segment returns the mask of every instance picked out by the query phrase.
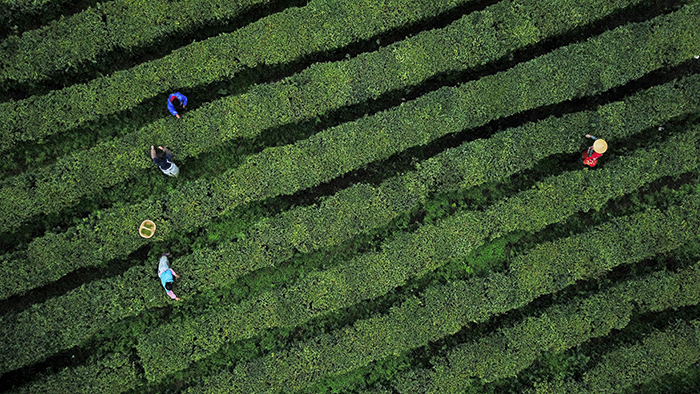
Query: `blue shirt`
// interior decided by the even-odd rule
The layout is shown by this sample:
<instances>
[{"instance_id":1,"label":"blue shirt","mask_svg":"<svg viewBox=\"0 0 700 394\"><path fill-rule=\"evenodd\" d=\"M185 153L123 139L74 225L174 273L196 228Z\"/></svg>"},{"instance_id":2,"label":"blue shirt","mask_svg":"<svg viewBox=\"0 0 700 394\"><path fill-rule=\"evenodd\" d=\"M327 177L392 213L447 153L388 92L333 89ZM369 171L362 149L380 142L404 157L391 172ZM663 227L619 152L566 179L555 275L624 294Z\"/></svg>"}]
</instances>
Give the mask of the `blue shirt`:
<instances>
[{"instance_id":1,"label":"blue shirt","mask_svg":"<svg viewBox=\"0 0 700 394\"><path fill-rule=\"evenodd\" d=\"M168 98L167 105L167 107L170 112L174 117L178 114L174 107L172 103L173 98L177 98L181 103L184 106L188 105L187 104L187 97L183 95L179 92L175 92L177 93L170 94Z\"/></svg>"},{"instance_id":2,"label":"blue shirt","mask_svg":"<svg viewBox=\"0 0 700 394\"><path fill-rule=\"evenodd\" d=\"M170 291L165 288L166 283L171 282L173 282L173 276L170 268L162 273L160 277L163 287L168 291Z\"/></svg>"},{"instance_id":3,"label":"blue shirt","mask_svg":"<svg viewBox=\"0 0 700 394\"><path fill-rule=\"evenodd\" d=\"M171 167L172 163L171 158L172 158L172 154L168 153L166 153L163 158L163 159L160 160L156 157L152 159L154 163L158 165L161 169L162 170L167 170Z\"/></svg>"}]
</instances>

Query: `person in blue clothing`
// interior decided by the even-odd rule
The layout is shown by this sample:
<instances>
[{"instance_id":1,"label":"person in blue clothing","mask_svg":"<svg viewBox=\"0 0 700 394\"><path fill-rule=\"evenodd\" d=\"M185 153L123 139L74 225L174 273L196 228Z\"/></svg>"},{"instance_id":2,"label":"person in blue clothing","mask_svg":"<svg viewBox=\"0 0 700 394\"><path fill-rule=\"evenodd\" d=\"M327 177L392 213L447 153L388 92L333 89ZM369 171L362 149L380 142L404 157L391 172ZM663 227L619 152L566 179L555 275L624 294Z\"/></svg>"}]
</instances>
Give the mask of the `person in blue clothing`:
<instances>
[{"instance_id":1,"label":"person in blue clothing","mask_svg":"<svg viewBox=\"0 0 700 394\"><path fill-rule=\"evenodd\" d=\"M169 297L175 300L181 300L173 293L173 275L176 277L180 277L168 266L168 259L169 253L166 253L161 256L159 263L158 270L158 274L160 278L161 282L167 293Z\"/></svg>"},{"instance_id":2,"label":"person in blue clothing","mask_svg":"<svg viewBox=\"0 0 700 394\"><path fill-rule=\"evenodd\" d=\"M175 108L185 108L187 104L187 97L179 92L175 92L177 93L170 94L168 98L167 107L171 114L180 120L180 116Z\"/></svg>"},{"instance_id":3,"label":"person in blue clothing","mask_svg":"<svg viewBox=\"0 0 700 394\"><path fill-rule=\"evenodd\" d=\"M163 152L156 153L154 146L152 144L151 149L151 156L154 163L157 164L163 173L169 176L176 177L179 173L179 169L172 161L172 152L166 148L159 146L158 148Z\"/></svg>"}]
</instances>

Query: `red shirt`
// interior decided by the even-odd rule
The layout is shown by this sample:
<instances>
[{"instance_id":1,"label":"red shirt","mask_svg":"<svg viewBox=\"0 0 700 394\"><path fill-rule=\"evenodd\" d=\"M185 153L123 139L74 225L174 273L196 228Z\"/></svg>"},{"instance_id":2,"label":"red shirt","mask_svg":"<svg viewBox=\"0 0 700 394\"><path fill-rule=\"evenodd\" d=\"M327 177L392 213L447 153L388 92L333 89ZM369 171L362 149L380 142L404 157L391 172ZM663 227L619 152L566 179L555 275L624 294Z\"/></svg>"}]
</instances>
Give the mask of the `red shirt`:
<instances>
[{"instance_id":1,"label":"red shirt","mask_svg":"<svg viewBox=\"0 0 700 394\"><path fill-rule=\"evenodd\" d=\"M588 166L593 167L597 164L597 158L601 157L603 155L599 153L594 151L592 147L587 150L583 152L582 156L583 160L583 164Z\"/></svg>"}]
</instances>

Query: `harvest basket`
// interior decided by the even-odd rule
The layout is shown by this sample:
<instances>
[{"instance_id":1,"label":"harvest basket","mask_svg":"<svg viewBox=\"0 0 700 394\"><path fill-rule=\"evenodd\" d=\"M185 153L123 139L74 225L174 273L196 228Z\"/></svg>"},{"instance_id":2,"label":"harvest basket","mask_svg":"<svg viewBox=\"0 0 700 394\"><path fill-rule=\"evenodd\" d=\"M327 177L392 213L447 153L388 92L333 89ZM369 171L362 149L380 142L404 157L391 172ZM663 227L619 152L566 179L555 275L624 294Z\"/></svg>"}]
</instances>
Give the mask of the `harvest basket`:
<instances>
[{"instance_id":1,"label":"harvest basket","mask_svg":"<svg viewBox=\"0 0 700 394\"><path fill-rule=\"evenodd\" d=\"M149 220L144 220L139 227L139 235L143 237L144 238L150 238L154 235L156 227L155 223L153 221Z\"/></svg>"}]
</instances>

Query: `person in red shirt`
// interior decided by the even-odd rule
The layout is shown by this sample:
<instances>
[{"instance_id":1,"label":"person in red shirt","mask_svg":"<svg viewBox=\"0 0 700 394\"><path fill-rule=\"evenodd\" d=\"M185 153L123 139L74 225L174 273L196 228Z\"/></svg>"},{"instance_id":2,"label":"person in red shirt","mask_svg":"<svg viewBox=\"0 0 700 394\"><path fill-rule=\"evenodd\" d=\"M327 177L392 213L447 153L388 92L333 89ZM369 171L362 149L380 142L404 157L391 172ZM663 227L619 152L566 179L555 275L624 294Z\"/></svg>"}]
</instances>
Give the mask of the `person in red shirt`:
<instances>
[{"instance_id":1,"label":"person in red shirt","mask_svg":"<svg viewBox=\"0 0 700 394\"><path fill-rule=\"evenodd\" d=\"M607 143L602 139L600 139L589 134L586 134L585 138L590 138L594 140L594 144L582 153L582 160L583 164L592 168L597 164L597 160L607 149Z\"/></svg>"}]
</instances>

